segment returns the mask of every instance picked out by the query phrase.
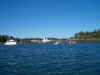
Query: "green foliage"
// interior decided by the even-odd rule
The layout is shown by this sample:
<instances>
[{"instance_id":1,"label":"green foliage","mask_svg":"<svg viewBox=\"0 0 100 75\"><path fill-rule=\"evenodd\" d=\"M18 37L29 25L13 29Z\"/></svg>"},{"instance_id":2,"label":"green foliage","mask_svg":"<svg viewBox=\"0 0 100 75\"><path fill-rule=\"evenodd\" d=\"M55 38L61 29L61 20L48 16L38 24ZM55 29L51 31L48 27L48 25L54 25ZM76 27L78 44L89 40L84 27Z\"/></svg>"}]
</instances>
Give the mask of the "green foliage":
<instances>
[{"instance_id":1,"label":"green foliage","mask_svg":"<svg viewBox=\"0 0 100 75\"><path fill-rule=\"evenodd\" d=\"M92 32L80 32L75 34L74 38L79 39L100 39L100 30L96 30Z\"/></svg>"},{"instance_id":2,"label":"green foliage","mask_svg":"<svg viewBox=\"0 0 100 75\"><path fill-rule=\"evenodd\" d=\"M0 42L5 42L10 39L15 39L11 36L7 35L0 35Z\"/></svg>"}]
</instances>

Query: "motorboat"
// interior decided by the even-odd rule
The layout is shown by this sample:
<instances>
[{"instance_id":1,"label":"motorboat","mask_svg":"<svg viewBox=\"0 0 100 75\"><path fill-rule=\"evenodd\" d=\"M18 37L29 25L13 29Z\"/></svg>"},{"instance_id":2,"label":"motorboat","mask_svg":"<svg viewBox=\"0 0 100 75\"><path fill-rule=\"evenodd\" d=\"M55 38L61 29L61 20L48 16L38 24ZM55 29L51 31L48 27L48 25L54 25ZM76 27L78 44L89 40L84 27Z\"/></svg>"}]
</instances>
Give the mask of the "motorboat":
<instances>
[{"instance_id":1,"label":"motorboat","mask_svg":"<svg viewBox=\"0 0 100 75\"><path fill-rule=\"evenodd\" d=\"M60 42L55 42L54 45L58 45L59 43Z\"/></svg>"},{"instance_id":2,"label":"motorboat","mask_svg":"<svg viewBox=\"0 0 100 75\"><path fill-rule=\"evenodd\" d=\"M15 40L11 39L9 40L8 41L3 44L5 45L16 45L17 43Z\"/></svg>"}]
</instances>

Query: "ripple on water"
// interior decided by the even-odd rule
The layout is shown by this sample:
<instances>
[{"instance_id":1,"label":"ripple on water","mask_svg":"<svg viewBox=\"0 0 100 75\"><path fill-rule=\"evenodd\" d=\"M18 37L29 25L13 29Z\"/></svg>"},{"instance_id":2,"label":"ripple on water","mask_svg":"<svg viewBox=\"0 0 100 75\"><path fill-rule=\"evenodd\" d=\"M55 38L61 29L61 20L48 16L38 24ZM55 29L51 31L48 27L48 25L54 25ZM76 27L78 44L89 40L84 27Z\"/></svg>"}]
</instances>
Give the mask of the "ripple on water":
<instances>
[{"instance_id":1,"label":"ripple on water","mask_svg":"<svg viewBox=\"0 0 100 75\"><path fill-rule=\"evenodd\" d=\"M55 46L54 43L46 43L48 44L37 43L19 44L16 46L4 46L0 47L0 75L90 75L100 75L100 43L87 42L85 43L79 42L81 43L71 44L73 45L66 43L60 43L60 44Z\"/></svg>"}]
</instances>

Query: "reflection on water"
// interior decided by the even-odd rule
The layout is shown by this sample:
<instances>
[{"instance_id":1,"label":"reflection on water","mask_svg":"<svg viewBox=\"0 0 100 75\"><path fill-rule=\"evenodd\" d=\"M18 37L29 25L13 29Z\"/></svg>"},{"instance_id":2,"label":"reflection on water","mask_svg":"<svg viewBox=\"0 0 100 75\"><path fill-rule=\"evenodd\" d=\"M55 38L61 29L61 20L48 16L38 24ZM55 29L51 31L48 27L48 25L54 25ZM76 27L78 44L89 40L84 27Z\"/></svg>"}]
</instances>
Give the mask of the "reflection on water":
<instances>
[{"instance_id":1,"label":"reflection on water","mask_svg":"<svg viewBox=\"0 0 100 75\"><path fill-rule=\"evenodd\" d=\"M15 46L8 46L0 45L0 75L100 75L100 43L98 42L79 42L74 44L64 43L60 43L56 45L53 43L33 43L19 44Z\"/></svg>"}]
</instances>

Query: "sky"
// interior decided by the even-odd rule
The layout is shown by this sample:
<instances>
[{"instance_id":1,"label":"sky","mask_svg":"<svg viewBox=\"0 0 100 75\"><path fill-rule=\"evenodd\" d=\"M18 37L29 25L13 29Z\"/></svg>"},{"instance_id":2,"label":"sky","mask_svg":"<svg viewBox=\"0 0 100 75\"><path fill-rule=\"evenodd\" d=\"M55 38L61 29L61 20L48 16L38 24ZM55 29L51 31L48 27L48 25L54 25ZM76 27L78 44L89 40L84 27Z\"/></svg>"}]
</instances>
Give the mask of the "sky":
<instances>
[{"instance_id":1,"label":"sky","mask_svg":"<svg viewBox=\"0 0 100 75\"><path fill-rule=\"evenodd\" d=\"M73 36L76 32L85 31L91 31L100 28L100 0L0 0L0 34L5 34L12 35L16 37L22 37L20 38L29 37L42 37L44 36L49 37L53 37L64 38Z\"/></svg>"}]
</instances>

